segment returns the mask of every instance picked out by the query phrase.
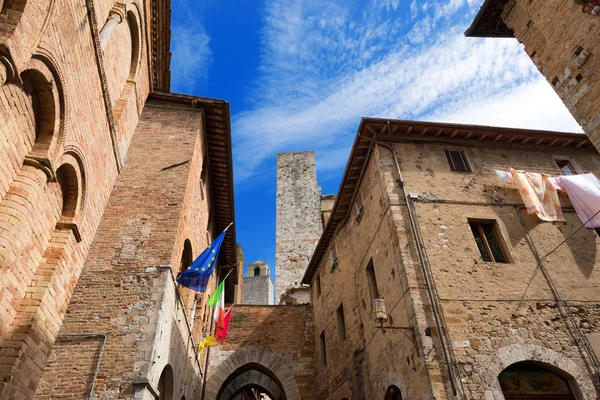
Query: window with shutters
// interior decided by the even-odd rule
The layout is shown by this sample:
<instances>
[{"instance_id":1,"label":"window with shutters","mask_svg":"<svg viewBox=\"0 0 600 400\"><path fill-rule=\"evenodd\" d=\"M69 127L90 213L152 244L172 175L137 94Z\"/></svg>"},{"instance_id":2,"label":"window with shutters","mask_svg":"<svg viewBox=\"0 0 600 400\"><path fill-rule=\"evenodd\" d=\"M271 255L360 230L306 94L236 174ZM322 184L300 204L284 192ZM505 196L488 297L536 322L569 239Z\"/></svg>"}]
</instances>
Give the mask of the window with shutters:
<instances>
[{"instance_id":1,"label":"window with shutters","mask_svg":"<svg viewBox=\"0 0 600 400\"><path fill-rule=\"evenodd\" d=\"M488 262L508 263L509 262L506 256L506 253L501 243L496 224L494 221L469 221L469 224L483 261Z\"/></svg>"}]
</instances>

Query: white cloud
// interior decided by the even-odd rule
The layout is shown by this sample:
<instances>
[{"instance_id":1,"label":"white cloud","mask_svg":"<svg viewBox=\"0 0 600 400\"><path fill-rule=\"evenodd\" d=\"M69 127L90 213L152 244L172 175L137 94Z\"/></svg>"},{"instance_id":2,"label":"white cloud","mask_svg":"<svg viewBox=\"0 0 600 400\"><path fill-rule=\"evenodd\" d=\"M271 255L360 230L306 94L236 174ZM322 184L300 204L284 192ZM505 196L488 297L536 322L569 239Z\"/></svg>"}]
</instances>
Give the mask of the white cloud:
<instances>
[{"instance_id":1,"label":"white cloud","mask_svg":"<svg viewBox=\"0 0 600 400\"><path fill-rule=\"evenodd\" d=\"M256 175L261 168L263 161L282 151L294 151L308 147L316 150L319 167L328 170L342 168L362 116L408 119L431 119L472 124L497 125L559 130L577 130L577 125L564 106L539 74L517 41L508 40L464 38L462 32L469 17L459 11L465 0L452 0L439 4L443 11L437 18L435 8L411 26L402 28L389 18L369 12L362 13L362 25L356 22L356 15L334 2L321 8L315 6L316 0L294 1L272 0L265 35L261 77L257 83L256 108L236 115L232 124L236 137L235 155L237 180L243 180ZM450 21L453 14L462 15L461 24Z\"/></svg>"},{"instance_id":2,"label":"white cloud","mask_svg":"<svg viewBox=\"0 0 600 400\"><path fill-rule=\"evenodd\" d=\"M172 57L171 62L172 68L176 69L176 73L172 73L171 86L172 92L189 93L194 92L197 85L206 82L209 69L212 63L212 52L209 45L211 40L208 35L201 26L196 26L189 28L180 24L172 25L172 41L171 45Z\"/></svg>"},{"instance_id":3,"label":"white cloud","mask_svg":"<svg viewBox=\"0 0 600 400\"><path fill-rule=\"evenodd\" d=\"M386 10L390 10L391 9L395 10L398 8L399 4L399 0L373 0L373 4L378 7L385 8Z\"/></svg>"}]
</instances>

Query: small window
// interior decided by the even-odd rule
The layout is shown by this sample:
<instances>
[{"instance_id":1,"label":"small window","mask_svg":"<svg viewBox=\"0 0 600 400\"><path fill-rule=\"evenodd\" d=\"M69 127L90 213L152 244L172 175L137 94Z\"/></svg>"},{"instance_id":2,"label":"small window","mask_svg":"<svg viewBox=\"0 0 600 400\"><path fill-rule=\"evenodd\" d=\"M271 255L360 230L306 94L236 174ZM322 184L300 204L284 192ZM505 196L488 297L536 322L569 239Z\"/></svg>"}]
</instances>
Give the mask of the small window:
<instances>
[{"instance_id":1,"label":"small window","mask_svg":"<svg viewBox=\"0 0 600 400\"><path fill-rule=\"evenodd\" d=\"M320 344L321 356L321 360L323 365L326 365L327 363L326 346L325 333L323 330L322 333L320 335Z\"/></svg>"},{"instance_id":2,"label":"small window","mask_svg":"<svg viewBox=\"0 0 600 400\"><path fill-rule=\"evenodd\" d=\"M316 278L315 283L316 281L316 290L317 296L318 298L321 294L321 286L320 275L317 275Z\"/></svg>"},{"instance_id":3,"label":"small window","mask_svg":"<svg viewBox=\"0 0 600 400\"><path fill-rule=\"evenodd\" d=\"M208 159L204 158L202 166L201 176L200 181L200 185L201 199L204 200L206 196L206 185L207 181L208 165Z\"/></svg>"},{"instance_id":4,"label":"small window","mask_svg":"<svg viewBox=\"0 0 600 400\"><path fill-rule=\"evenodd\" d=\"M370 296L371 298L371 302L376 299L380 297L376 278L374 268L373 262L372 258L371 258L367 266L366 270L369 289Z\"/></svg>"},{"instance_id":5,"label":"small window","mask_svg":"<svg viewBox=\"0 0 600 400\"><path fill-rule=\"evenodd\" d=\"M465 172L471 172L470 166L464 153L464 151L460 150L445 150L445 154L450 167L452 171Z\"/></svg>"},{"instance_id":6,"label":"small window","mask_svg":"<svg viewBox=\"0 0 600 400\"><path fill-rule=\"evenodd\" d=\"M483 261L488 262L493 262L506 263L508 262L498 238L497 230L494 222L469 222L470 226Z\"/></svg>"},{"instance_id":7,"label":"small window","mask_svg":"<svg viewBox=\"0 0 600 400\"><path fill-rule=\"evenodd\" d=\"M355 203L356 211L356 222L359 223L362 218L364 211L364 206L362 196L360 192L357 194L357 198Z\"/></svg>"},{"instance_id":8,"label":"small window","mask_svg":"<svg viewBox=\"0 0 600 400\"><path fill-rule=\"evenodd\" d=\"M600 228L595 228L596 235L597 234L600 238Z\"/></svg>"},{"instance_id":9,"label":"small window","mask_svg":"<svg viewBox=\"0 0 600 400\"><path fill-rule=\"evenodd\" d=\"M260 267L255 267L254 270L254 276L260 276Z\"/></svg>"},{"instance_id":10,"label":"small window","mask_svg":"<svg viewBox=\"0 0 600 400\"><path fill-rule=\"evenodd\" d=\"M335 243L334 243L331 248L330 252L331 260L332 263L335 263L337 260L338 259L336 246Z\"/></svg>"},{"instance_id":11,"label":"small window","mask_svg":"<svg viewBox=\"0 0 600 400\"><path fill-rule=\"evenodd\" d=\"M577 174L576 170L570 160L564 160L566 159L561 160L557 159L556 163L561 170L563 175L573 175Z\"/></svg>"},{"instance_id":12,"label":"small window","mask_svg":"<svg viewBox=\"0 0 600 400\"><path fill-rule=\"evenodd\" d=\"M345 340L346 338L346 332L345 321L343 304L341 304L338 308L336 312L337 320L338 335L340 342Z\"/></svg>"}]
</instances>

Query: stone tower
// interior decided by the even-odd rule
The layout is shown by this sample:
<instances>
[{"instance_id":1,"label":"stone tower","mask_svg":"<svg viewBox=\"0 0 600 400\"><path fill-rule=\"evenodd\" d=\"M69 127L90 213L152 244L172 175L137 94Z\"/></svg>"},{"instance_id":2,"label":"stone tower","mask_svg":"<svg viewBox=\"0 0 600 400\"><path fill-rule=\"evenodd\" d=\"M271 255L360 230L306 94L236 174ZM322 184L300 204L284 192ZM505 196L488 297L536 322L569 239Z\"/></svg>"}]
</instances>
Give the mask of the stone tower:
<instances>
[{"instance_id":1,"label":"stone tower","mask_svg":"<svg viewBox=\"0 0 600 400\"><path fill-rule=\"evenodd\" d=\"M242 304L267 305L274 305L274 286L270 275L270 271L267 263L259 260L248 265L247 276L243 279L242 300Z\"/></svg>"},{"instance_id":2,"label":"stone tower","mask_svg":"<svg viewBox=\"0 0 600 400\"><path fill-rule=\"evenodd\" d=\"M306 304L310 302L310 293L308 288L302 288L300 284L307 266L322 232L321 201L321 189L317 184L315 160L314 151L309 152L279 153L277 159L277 204L276 237L276 301L280 304Z\"/></svg>"}]
</instances>

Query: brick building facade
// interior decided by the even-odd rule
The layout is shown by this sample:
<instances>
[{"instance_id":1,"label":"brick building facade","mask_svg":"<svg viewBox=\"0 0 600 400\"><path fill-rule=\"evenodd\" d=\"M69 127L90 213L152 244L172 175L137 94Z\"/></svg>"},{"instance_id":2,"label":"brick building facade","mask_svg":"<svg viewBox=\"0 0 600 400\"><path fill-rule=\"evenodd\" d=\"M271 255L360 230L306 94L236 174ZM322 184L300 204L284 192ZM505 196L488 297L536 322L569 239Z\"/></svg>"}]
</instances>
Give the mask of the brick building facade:
<instances>
[{"instance_id":1,"label":"brick building facade","mask_svg":"<svg viewBox=\"0 0 600 400\"><path fill-rule=\"evenodd\" d=\"M229 106L225 101L169 94L169 2L141 2L29 0L16 2L0 2L0 288L0 399L59 398L84 398L93 395L100 398L147 398L160 392L191 398L201 389L201 373L205 360L196 355L194 344L212 323L203 311L207 295L199 299L193 332L189 329L194 298L191 293L174 285L174 274L201 252L212 237L234 219ZM227 298L232 303L240 293L234 229L230 230L220 256L221 275L236 268L226 286Z\"/></svg>"}]
</instances>

